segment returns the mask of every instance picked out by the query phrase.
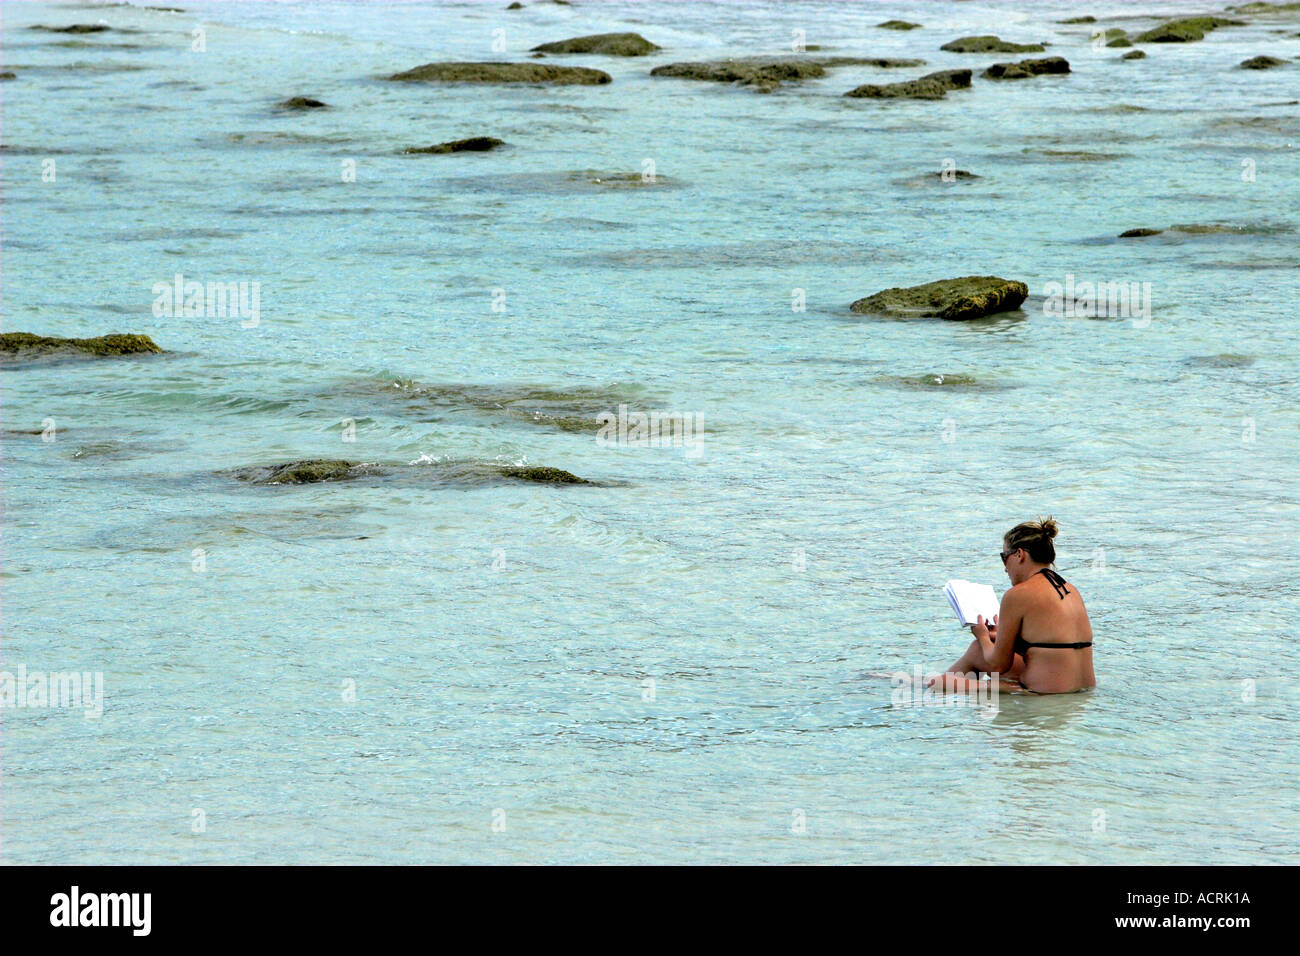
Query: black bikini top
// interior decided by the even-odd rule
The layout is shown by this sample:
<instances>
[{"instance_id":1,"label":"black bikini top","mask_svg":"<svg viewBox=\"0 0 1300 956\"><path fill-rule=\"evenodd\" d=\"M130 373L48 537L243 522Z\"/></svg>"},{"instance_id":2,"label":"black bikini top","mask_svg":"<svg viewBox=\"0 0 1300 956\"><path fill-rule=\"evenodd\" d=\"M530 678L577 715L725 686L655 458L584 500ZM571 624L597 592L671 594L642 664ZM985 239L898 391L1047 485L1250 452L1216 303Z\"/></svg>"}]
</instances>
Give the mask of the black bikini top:
<instances>
[{"instance_id":1,"label":"black bikini top","mask_svg":"<svg viewBox=\"0 0 1300 956\"><path fill-rule=\"evenodd\" d=\"M1092 642L1074 642L1068 643L1046 642L1028 642L1018 636L1014 644L1014 652L1023 655L1030 647L1069 649L1080 649L1092 646ZM1045 576L1062 600L1070 593L1065 579L1058 573L1050 568L1043 568L1038 573Z\"/></svg>"}]
</instances>

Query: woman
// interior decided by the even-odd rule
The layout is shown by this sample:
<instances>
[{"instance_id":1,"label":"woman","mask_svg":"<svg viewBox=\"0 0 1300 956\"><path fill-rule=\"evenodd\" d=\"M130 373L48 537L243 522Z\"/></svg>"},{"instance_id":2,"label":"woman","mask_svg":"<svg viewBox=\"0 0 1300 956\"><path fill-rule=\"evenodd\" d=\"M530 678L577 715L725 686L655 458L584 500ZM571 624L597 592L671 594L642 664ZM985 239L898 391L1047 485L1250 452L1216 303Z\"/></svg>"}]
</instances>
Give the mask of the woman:
<instances>
[{"instance_id":1,"label":"woman","mask_svg":"<svg viewBox=\"0 0 1300 956\"><path fill-rule=\"evenodd\" d=\"M1093 635L1085 606L1076 586L1069 584L1050 566L1056 561L1053 540L1059 531L1056 521L1050 518L1019 524L1004 536L1001 560L1012 585L1003 595L999 612L990 623L980 616L971 628L975 638L961 658L945 673L930 680L929 686L937 690L973 690L976 682L963 675L981 671L1000 681L999 690L1026 690L1041 694L1070 692L1095 687L1092 656Z\"/></svg>"}]
</instances>

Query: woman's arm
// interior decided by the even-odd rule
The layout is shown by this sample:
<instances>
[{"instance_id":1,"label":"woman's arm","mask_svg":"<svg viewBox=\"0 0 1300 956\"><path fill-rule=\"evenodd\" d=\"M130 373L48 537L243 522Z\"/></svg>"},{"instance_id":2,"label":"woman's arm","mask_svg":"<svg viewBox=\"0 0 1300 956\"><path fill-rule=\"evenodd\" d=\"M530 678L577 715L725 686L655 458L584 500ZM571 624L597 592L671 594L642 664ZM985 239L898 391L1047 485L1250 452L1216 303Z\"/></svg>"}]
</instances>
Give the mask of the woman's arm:
<instances>
[{"instance_id":1,"label":"woman's arm","mask_svg":"<svg viewBox=\"0 0 1300 956\"><path fill-rule=\"evenodd\" d=\"M999 613L995 618L996 642L991 640L987 627L979 623L972 628L980 645L990 672L999 674L1008 672L1014 659L1014 646L1021 629L1023 614L1018 597L1012 588L1003 594Z\"/></svg>"}]
</instances>

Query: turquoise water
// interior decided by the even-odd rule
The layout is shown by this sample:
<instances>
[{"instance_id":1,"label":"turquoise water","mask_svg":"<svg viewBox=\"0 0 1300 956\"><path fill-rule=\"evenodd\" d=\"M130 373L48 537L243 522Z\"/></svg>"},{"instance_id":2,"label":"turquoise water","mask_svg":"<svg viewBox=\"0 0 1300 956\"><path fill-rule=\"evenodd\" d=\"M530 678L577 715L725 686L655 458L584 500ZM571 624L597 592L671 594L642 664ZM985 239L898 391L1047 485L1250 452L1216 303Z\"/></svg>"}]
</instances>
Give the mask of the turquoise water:
<instances>
[{"instance_id":1,"label":"turquoise water","mask_svg":"<svg viewBox=\"0 0 1300 956\"><path fill-rule=\"evenodd\" d=\"M1297 861L1297 255L1297 19L1262 17L1125 63L1058 19L1086 12L1136 33L1157 21L1123 4L535 3L510 14L496 4L182 4L188 13L4 4L3 241L3 328L69 336L143 331L170 352L163 357L10 368L3 373L3 667L104 672L104 716L57 708L4 709L0 731L0 855L7 862L867 862L1236 863ZM1004 530L1041 513L1061 521L1058 567L1086 596L1096 633L1097 692L1065 698L1002 697L996 715L966 707L895 706L880 671L946 667L967 645L940 590L950 576L1005 585L997 556ZM666 48L650 58L555 57L611 73L608 86L500 88L389 84L378 77L434 60L523 59L537 42L631 29ZM1051 44L1073 73L952 92L941 102L843 99L850 87L1020 57L949 54L940 44L975 32ZM849 302L884 288L967 274L999 274L1029 284L1024 310L968 323L878 321L850 315ZM647 75L661 62L788 51L796 29L826 54L925 58L924 69L846 68L770 93ZM536 408L585 418L618 407L699 415L703 450L599 446L593 433L529 421ZM153 287L175 277L261 284L257 326L229 317L155 317ZM1067 278L1150 283L1150 320L1046 316L1044 287ZM412 464L401 479L260 488L226 470L312 457ZM439 481L441 461L551 464L601 483L567 487ZM399 150L474 135L499 136L511 147L486 154L407 157ZM1121 230L1191 223L1242 228L1118 241ZM97 21L133 30L72 37L25 27ZM949 185L918 179L950 160L981 178ZM286 115L274 105L290 95L319 96L330 109ZM1261 52L1291 61L1271 72L1232 69ZM642 174L652 159L655 183L608 185L609 174ZM871 27L890 16L926 24L903 34ZM1143 12L1201 12L1153 2Z\"/></svg>"}]
</instances>

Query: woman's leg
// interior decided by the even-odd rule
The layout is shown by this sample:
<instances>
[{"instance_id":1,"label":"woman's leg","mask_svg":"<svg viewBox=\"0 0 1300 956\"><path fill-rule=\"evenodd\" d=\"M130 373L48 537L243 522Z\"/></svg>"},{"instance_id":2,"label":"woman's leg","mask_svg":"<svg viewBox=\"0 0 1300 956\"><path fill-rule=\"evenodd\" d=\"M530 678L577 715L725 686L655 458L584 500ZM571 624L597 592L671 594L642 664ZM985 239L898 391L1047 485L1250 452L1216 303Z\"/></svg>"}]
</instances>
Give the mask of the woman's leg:
<instances>
[{"instance_id":1,"label":"woman's leg","mask_svg":"<svg viewBox=\"0 0 1300 956\"><path fill-rule=\"evenodd\" d=\"M950 674L968 674L972 672L983 672L986 668L983 653L977 640L973 640L965 652L946 672Z\"/></svg>"}]
</instances>

